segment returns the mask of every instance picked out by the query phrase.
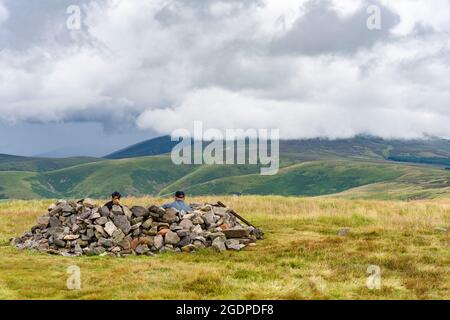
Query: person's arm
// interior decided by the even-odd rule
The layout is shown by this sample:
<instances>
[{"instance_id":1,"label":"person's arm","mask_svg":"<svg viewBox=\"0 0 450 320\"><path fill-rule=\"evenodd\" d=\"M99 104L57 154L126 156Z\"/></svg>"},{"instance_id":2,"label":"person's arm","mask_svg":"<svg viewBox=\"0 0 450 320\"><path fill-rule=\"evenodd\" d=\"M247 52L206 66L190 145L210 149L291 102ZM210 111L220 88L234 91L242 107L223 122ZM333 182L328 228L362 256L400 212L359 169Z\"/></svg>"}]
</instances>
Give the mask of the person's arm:
<instances>
[{"instance_id":1,"label":"person's arm","mask_svg":"<svg viewBox=\"0 0 450 320\"><path fill-rule=\"evenodd\" d=\"M171 204L172 203L166 203L168 204L164 204L161 206L163 209L167 209L170 208Z\"/></svg>"},{"instance_id":2,"label":"person's arm","mask_svg":"<svg viewBox=\"0 0 450 320\"><path fill-rule=\"evenodd\" d=\"M187 212L194 211L192 209L188 204L184 203L183 202L184 206L184 209L183 210Z\"/></svg>"}]
</instances>

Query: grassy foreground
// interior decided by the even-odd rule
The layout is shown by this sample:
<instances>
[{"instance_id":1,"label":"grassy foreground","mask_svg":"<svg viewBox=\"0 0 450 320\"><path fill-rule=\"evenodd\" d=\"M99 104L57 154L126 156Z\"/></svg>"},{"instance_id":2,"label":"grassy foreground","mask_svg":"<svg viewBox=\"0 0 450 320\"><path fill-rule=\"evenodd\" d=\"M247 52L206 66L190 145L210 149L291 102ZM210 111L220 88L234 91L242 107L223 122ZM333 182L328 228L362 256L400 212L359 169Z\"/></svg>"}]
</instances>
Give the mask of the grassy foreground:
<instances>
[{"instance_id":1,"label":"grassy foreground","mask_svg":"<svg viewBox=\"0 0 450 320\"><path fill-rule=\"evenodd\" d=\"M267 240L259 241L257 245L240 252L217 253L207 250L191 254L163 254L156 257L129 257L125 258L95 257L68 258L17 250L9 246L9 238L20 235L34 225L35 219L43 213L52 201L14 201L0 202L0 299L450 299L450 241L448 232L438 231L436 227L450 227L450 199L406 202L264 196L208 197L189 199L193 201L223 201L265 230ZM66 289L67 268L74 264L81 268L82 290L75 291ZM368 265L378 265L381 269L381 289L367 289ZM125 204L145 205L163 203L161 198L124 199ZM339 228L352 228L348 236L337 236Z\"/></svg>"}]
</instances>

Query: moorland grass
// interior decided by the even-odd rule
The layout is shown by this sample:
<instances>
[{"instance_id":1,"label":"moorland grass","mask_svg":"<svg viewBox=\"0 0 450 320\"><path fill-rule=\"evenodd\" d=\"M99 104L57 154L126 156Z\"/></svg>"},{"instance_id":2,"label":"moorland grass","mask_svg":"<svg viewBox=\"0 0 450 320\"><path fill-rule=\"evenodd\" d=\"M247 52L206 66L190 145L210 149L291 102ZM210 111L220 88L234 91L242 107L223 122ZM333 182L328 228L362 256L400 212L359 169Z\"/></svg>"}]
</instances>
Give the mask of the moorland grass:
<instances>
[{"instance_id":1,"label":"moorland grass","mask_svg":"<svg viewBox=\"0 0 450 320\"><path fill-rule=\"evenodd\" d=\"M103 257L84 257L74 258L55 256L28 251L21 251L9 246L9 238L20 235L35 224L35 219L45 211L51 200L35 201L12 201L0 202L0 299L450 299L450 265L449 234L434 229L438 227L450 227L450 200L402 201L380 201L268 196L219 197L265 231L266 239L240 252L216 253L207 249L191 254L162 254L155 257L131 256L123 258ZM67 268L70 264L81 267L82 290L73 291L66 288ZM382 285L380 290L371 290L366 287L368 265L377 265L381 268ZM154 198L126 198L123 203L130 205L160 204L165 200ZM342 238L336 234L343 227L352 228L348 236ZM218 197L203 197L189 200L216 202Z\"/></svg>"}]
</instances>

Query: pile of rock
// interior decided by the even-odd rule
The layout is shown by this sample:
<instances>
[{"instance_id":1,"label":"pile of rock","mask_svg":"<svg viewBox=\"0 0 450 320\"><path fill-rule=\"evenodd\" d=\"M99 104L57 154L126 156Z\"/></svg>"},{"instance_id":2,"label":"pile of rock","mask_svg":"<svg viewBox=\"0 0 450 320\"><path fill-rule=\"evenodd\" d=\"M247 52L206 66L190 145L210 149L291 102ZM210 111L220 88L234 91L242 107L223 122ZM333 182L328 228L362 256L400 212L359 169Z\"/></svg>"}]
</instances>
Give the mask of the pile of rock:
<instances>
[{"instance_id":1,"label":"pile of rock","mask_svg":"<svg viewBox=\"0 0 450 320\"><path fill-rule=\"evenodd\" d=\"M32 249L53 254L60 254L66 256L97 255L109 255L122 256L132 254L143 254L152 255L159 252L191 252L201 248L210 247L217 251L234 250L240 250L247 246L252 246L260 236L259 229L243 226L229 210L218 205L204 204L192 204L193 212L180 212L175 209L165 209L153 205L148 208L135 206L130 209L125 206L113 206L111 210L104 206L99 208L90 198L77 201L70 201L60 200L48 208L48 213L38 218L36 226L19 238L12 239L10 243L20 249Z\"/></svg>"}]
</instances>

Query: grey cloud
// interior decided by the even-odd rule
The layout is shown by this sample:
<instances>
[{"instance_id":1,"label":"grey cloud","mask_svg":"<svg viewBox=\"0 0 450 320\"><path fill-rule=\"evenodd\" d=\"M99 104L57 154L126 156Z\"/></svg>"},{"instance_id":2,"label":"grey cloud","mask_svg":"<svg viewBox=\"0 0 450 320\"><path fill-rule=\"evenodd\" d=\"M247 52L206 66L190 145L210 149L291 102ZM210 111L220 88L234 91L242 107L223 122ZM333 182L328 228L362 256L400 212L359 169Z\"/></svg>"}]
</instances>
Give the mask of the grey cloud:
<instances>
[{"instance_id":1,"label":"grey cloud","mask_svg":"<svg viewBox=\"0 0 450 320\"><path fill-rule=\"evenodd\" d=\"M163 25L167 26L179 24L184 22L188 19L197 19L201 22L210 22L217 19L217 15L214 14L214 5L221 5L230 7L222 16L232 16L239 13L240 11L264 5L264 0L211 0L207 1L197 0L172 0L162 7L155 15L155 19Z\"/></svg>"},{"instance_id":2,"label":"grey cloud","mask_svg":"<svg viewBox=\"0 0 450 320\"><path fill-rule=\"evenodd\" d=\"M90 2L89 0L50 0L46 1L32 0L4 0L4 4L8 9L10 14L9 18L2 26L0 30L0 47L5 47L12 49L24 50L33 46L44 43L55 42L68 44L70 40L70 36L69 31L65 28L67 16L66 10L69 5L77 5L82 6Z\"/></svg>"},{"instance_id":3,"label":"grey cloud","mask_svg":"<svg viewBox=\"0 0 450 320\"><path fill-rule=\"evenodd\" d=\"M365 3L355 14L341 18L328 0L312 0L307 2L303 8L305 14L298 18L293 27L286 32L273 40L271 49L274 53L291 54L318 55L316 54L355 53L358 49L370 47L378 41L390 39L390 30L398 24L400 20L399 16L380 4L376 4L381 8L381 19L382 23L381 30L369 30L367 27L367 20L369 16L366 11L370 3Z\"/></svg>"},{"instance_id":4,"label":"grey cloud","mask_svg":"<svg viewBox=\"0 0 450 320\"><path fill-rule=\"evenodd\" d=\"M71 33L64 29L67 4L88 4L92 1L30 1L32 11L24 11L29 1L7 0L12 19L5 20L7 37L0 36L0 42L8 45L0 55L0 118L29 122L100 122L107 133L127 131L138 123L139 127L164 133L198 119L219 125L239 124L243 127L282 127L289 137L309 137L325 133L333 137L363 132L401 134L401 127L409 135L419 135L427 130L428 122L420 122L423 110L430 113L431 133L446 132L445 126L449 72L448 38L430 29L415 31L408 35L398 36L390 33L402 12L394 12L382 6L383 29L379 32L366 30L366 6L342 19L332 7L337 0L307 2L306 6L293 5L292 11L302 15L284 32L277 29L278 11L267 13L269 1L197 1L129 0L101 1L98 10L87 10L83 31ZM370 121L378 109L393 118L376 126ZM359 120L351 122L347 118L354 115ZM280 5L279 0L270 0L272 5Z\"/></svg>"}]
</instances>

